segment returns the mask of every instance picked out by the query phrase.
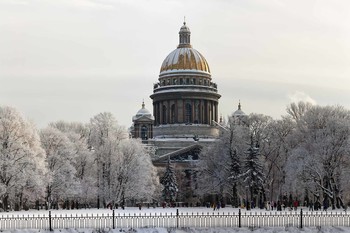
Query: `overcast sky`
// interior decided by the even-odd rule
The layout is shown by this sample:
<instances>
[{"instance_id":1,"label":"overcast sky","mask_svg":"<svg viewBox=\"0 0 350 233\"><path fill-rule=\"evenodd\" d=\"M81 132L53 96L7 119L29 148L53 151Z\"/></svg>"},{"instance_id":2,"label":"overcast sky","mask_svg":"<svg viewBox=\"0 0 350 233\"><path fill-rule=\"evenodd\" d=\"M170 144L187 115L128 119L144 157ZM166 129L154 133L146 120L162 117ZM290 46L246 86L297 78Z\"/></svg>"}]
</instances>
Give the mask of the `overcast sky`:
<instances>
[{"instance_id":1,"label":"overcast sky","mask_svg":"<svg viewBox=\"0 0 350 233\"><path fill-rule=\"evenodd\" d=\"M242 102L242 110L248 114L253 112L269 115L276 119L285 114L286 106L293 101L306 100L321 105L341 105L350 110L350 1L325 0L130 0L0 0L0 105L14 106L41 129L51 122L60 120L86 122L99 112L112 112L120 124L129 128L132 116L140 109L143 98L148 109L152 112L152 102L149 97L158 78L160 67L165 58L178 44L178 33L185 17L191 32L191 44L209 61L213 82L217 83L219 92L222 96L219 103L219 112L225 117L237 109L238 101Z\"/></svg>"}]
</instances>

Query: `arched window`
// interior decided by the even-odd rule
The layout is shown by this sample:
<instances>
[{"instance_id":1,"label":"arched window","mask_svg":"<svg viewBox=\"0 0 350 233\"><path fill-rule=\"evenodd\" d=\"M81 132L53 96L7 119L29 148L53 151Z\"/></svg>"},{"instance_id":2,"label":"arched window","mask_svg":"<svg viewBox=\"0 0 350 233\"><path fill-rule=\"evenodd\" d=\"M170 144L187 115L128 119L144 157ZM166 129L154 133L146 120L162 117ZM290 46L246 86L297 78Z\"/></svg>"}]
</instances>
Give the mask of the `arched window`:
<instances>
[{"instance_id":1,"label":"arched window","mask_svg":"<svg viewBox=\"0 0 350 233\"><path fill-rule=\"evenodd\" d=\"M207 111L206 102L205 100L204 105L203 107L202 105L202 116L203 122L204 124L208 124L207 112L206 109Z\"/></svg>"},{"instance_id":2,"label":"arched window","mask_svg":"<svg viewBox=\"0 0 350 233\"><path fill-rule=\"evenodd\" d=\"M172 123L172 124L176 122L175 108L175 104L174 103L171 107L171 116L170 123Z\"/></svg>"},{"instance_id":3,"label":"arched window","mask_svg":"<svg viewBox=\"0 0 350 233\"><path fill-rule=\"evenodd\" d=\"M166 124L167 122L167 113L166 115L167 109L165 105L163 105L162 112L162 124Z\"/></svg>"},{"instance_id":4,"label":"arched window","mask_svg":"<svg viewBox=\"0 0 350 233\"><path fill-rule=\"evenodd\" d=\"M160 112L160 105L158 102L156 106L157 107L156 110L156 125L159 125L161 123L160 120L161 113Z\"/></svg>"},{"instance_id":5,"label":"arched window","mask_svg":"<svg viewBox=\"0 0 350 233\"><path fill-rule=\"evenodd\" d=\"M212 124L212 119L213 121L212 115L213 117L212 112L212 105L210 102L209 107L209 115L208 113L209 117L209 120L208 124Z\"/></svg>"},{"instance_id":6,"label":"arched window","mask_svg":"<svg viewBox=\"0 0 350 233\"><path fill-rule=\"evenodd\" d=\"M195 114L195 118L194 122L195 124L199 124L200 122L200 104L198 103L196 103L195 108L195 112L194 116Z\"/></svg>"},{"instance_id":7,"label":"arched window","mask_svg":"<svg viewBox=\"0 0 350 233\"><path fill-rule=\"evenodd\" d=\"M144 140L148 140L148 127L144 125L141 127L141 139Z\"/></svg>"},{"instance_id":8,"label":"arched window","mask_svg":"<svg viewBox=\"0 0 350 233\"><path fill-rule=\"evenodd\" d=\"M192 105L188 103L185 105L185 123L192 123Z\"/></svg>"}]
</instances>

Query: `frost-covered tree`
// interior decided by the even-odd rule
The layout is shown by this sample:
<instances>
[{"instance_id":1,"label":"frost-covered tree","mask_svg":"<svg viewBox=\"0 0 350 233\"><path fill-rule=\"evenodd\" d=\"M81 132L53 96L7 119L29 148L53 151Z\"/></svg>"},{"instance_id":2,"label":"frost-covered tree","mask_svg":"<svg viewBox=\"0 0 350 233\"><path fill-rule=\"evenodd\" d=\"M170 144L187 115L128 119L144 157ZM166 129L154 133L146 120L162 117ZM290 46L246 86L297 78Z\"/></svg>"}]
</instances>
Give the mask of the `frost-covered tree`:
<instances>
[{"instance_id":1,"label":"frost-covered tree","mask_svg":"<svg viewBox=\"0 0 350 233\"><path fill-rule=\"evenodd\" d=\"M171 164L170 158L168 158L168 160L166 168L164 174L161 178L160 183L163 185L162 194L164 201L168 202L172 202L176 201L177 191L178 193L177 183L175 174L173 166Z\"/></svg>"},{"instance_id":2,"label":"frost-covered tree","mask_svg":"<svg viewBox=\"0 0 350 233\"><path fill-rule=\"evenodd\" d=\"M229 177L230 175L230 165L229 152L227 148L227 145L223 139L221 140L217 140L214 144L209 147L204 147L200 154L200 159L198 165L198 183L199 189L197 192L198 194L203 196L210 195L215 195L218 201L222 201L223 196L231 194L232 189L230 189Z\"/></svg>"},{"instance_id":3,"label":"frost-covered tree","mask_svg":"<svg viewBox=\"0 0 350 233\"><path fill-rule=\"evenodd\" d=\"M269 196L267 198L272 201L278 200L283 193L291 191L288 186L285 186L285 176L286 178L285 170L289 152L291 147L293 134L295 129L296 125L295 121L290 117L282 117L282 120L277 120L271 121L265 129L266 139L260 142L260 152L263 157L265 162L266 186L266 191Z\"/></svg>"},{"instance_id":4,"label":"frost-covered tree","mask_svg":"<svg viewBox=\"0 0 350 233\"><path fill-rule=\"evenodd\" d=\"M235 116L229 118L228 124L221 128L220 138L216 140L214 144L209 147L204 147L201 152L200 157L200 161L198 166L199 172L199 189L198 194L205 196L209 194L216 196L217 201L223 201L224 197L229 197L233 206L238 206L244 195L245 189L241 184L240 178L242 171L241 166L246 150L246 146L249 142L249 135L264 135L258 125L264 125L256 123L260 120L259 116L252 115L251 121L248 116L243 118L245 120L235 118ZM251 128L248 126L250 122Z\"/></svg>"},{"instance_id":5,"label":"frost-covered tree","mask_svg":"<svg viewBox=\"0 0 350 233\"><path fill-rule=\"evenodd\" d=\"M150 202L154 197L155 191L159 184L159 179L156 170L151 161L151 150L142 144L141 140L135 139L123 139L118 146L118 152L115 157L112 158L112 170L111 168L112 176L112 202L119 203L124 202L124 199L131 200L146 201Z\"/></svg>"},{"instance_id":6,"label":"frost-covered tree","mask_svg":"<svg viewBox=\"0 0 350 233\"><path fill-rule=\"evenodd\" d=\"M296 121L300 120L309 109L312 108L312 104L308 102L305 102L301 101L297 103L291 103L289 106L288 105L286 110L289 115L290 116Z\"/></svg>"},{"instance_id":7,"label":"frost-covered tree","mask_svg":"<svg viewBox=\"0 0 350 233\"><path fill-rule=\"evenodd\" d=\"M6 210L10 205L10 209L15 203L17 210L27 204L32 204L36 200L44 196L45 184L46 166L44 152L40 146L40 140L37 132L33 124L29 123L16 109L9 107L0 107L0 197L2 201L2 208Z\"/></svg>"},{"instance_id":8,"label":"frost-covered tree","mask_svg":"<svg viewBox=\"0 0 350 233\"><path fill-rule=\"evenodd\" d=\"M96 186L96 172L95 164L93 156L93 152L89 144L89 136L90 130L87 124L84 124L75 122L71 122L57 121L59 122L50 123L50 126L57 129L66 135L72 146L75 154L72 164L76 170L75 174L76 180L79 184L80 190L79 195L73 199L81 205L86 205L93 202L95 199L97 191Z\"/></svg>"},{"instance_id":9,"label":"frost-covered tree","mask_svg":"<svg viewBox=\"0 0 350 233\"><path fill-rule=\"evenodd\" d=\"M261 146L263 146L265 141L268 140L268 136L267 129L269 125L273 120L270 116L268 116L261 114L259 114L253 113L248 116L246 124L249 130L250 139L251 138Z\"/></svg>"},{"instance_id":10,"label":"frost-covered tree","mask_svg":"<svg viewBox=\"0 0 350 233\"><path fill-rule=\"evenodd\" d=\"M90 131L89 142L90 146L94 151L94 158L96 166L96 173L97 203L97 207L100 208L102 203L105 207L112 199L112 170L112 158L117 157L118 151L118 146L121 140L127 138L127 134L125 130L117 124L117 121L111 113L104 112L106 113L101 113L93 117L90 121Z\"/></svg>"},{"instance_id":11,"label":"frost-covered tree","mask_svg":"<svg viewBox=\"0 0 350 233\"><path fill-rule=\"evenodd\" d=\"M228 170L229 174L228 181L229 187L232 191L231 195L232 202L232 206L238 207L240 203L239 199L240 177L242 171L241 164L244 153L245 148L247 139L249 134L249 129L246 124L247 122L247 117L244 117L244 122L235 120L234 117L229 119L229 129L226 133L225 142L226 146L228 146L228 153L229 157L227 162L229 166Z\"/></svg>"},{"instance_id":12,"label":"frost-covered tree","mask_svg":"<svg viewBox=\"0 0 350 233\"><path fill-rule=\"evenodd\" d=\"M100 113L91 119L90 124L90 132L89 143L91 148L93 148L96 167L97 206L100 207L102 203L104 207L105 205L118 203L124 205L126 200L134 199L141 200L148 200L153 197L153 193L157 184L156 172L151 162L151 150L147 149L141 141L129 139L126 130L118 125L114 117L111 113Z\"/></svg>"},{"instance_id":13,"label":"frost-covered tree","mask_svg":"<svg viewBox=\"0 0 350 233\"><path fill-rule=\"evenodd\" d=\"M230 168L229 172L230 172L229 176L229 180L232 185L232 206L237 208L239 205L238 188L239 180L241 172L241 168L240 159L238 155L237 149L233 149L230 153Z\"/></svg>"},{"instance_id":14,"label":"frost-covered tree","mask_svg":"<svg viewBox=\"0 0 350 233\"><path fill-rule=\"evenodd\" d=\"M300 183L295 183L296 181L303 182L304 186L313 194L317 201L327 201L334 207L338 207L344 204L342 198L343 192L342 181L347 179L347 163L350 158L350 147L349 143L350 135L350 115L348 110L338 106L328 106L324 107L318 106L312 106L297 120L297 128L294 134L294 147L290 154L288 166L288 176L290 181L290 186L294 185L294 189L300 192Z\"/></svg>"},{"instance_id":15,"label":"frost-covered tree","mask_svg":"<svg viewBox=\"0 0 350 233\"><path fill-rule=\"evenodd\" d=\"M50 209L53 204L57 206L59 202L75 200L73 199L81 193L79 181L77 180L75 167L73 166L77 155L76 150L73 143L69 139L67 135L55 128L48 127L40 131L41 144L44 149L46 153L46 160L48 165L49 173L49 181L47 187L47 195L46 199Z\"/></svg>"},{"instance_id":16,"label":"frost-covered tree","mask_svg":"<svg viewBox=\"0 0 350 233\"><path fill-rule=\"evenodd\" d=\"M251 144L249 148L246 153L246 157L243 159L242 166L242 172L240 176L246 188L246 201L250 200L257 204L261 204L263 201L265 176L263 170L263 168L259 151L259 146L254 144L253 138L251 140ZM248 204L247 207L248 209Z\"/></svg>"}]
</instances>

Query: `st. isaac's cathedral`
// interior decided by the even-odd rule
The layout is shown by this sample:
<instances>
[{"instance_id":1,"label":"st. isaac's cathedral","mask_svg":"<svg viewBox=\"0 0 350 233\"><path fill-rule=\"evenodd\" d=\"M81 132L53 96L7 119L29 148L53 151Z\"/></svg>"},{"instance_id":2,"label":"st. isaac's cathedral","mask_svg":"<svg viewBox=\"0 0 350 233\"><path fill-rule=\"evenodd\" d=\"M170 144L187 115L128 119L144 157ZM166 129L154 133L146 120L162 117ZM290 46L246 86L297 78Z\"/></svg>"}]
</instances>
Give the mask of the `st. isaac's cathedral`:
<instances>
[{"instance_id":1,"label":"st. isaac's cathedral","mask_svg":"<svg viewBox=\"0 0 350 233\"><path fill-rule=\"evenodd\" d=\"M192 47L190 39L191 33L189 28L184 21L179 33L179 43L176 49L169 54L164 60L161 66L158 81L153 87L153 93L150 97L153 101L153 116L145 107L143 102L142 107L132 119L131 135L135 138L141 138L144 143L154 147L156 151L156 155L153 159L153 164L158 167L164 167L169 158L175 165L176 170L182 172L183 177L179 178L187 182L180 189L193 189L193 184L196 178L193 171L195 162L198 158L199 153L202 147L213 143L218 137L221 129L220 124L221 119L218 119L218 106L221 95L218 93L217 84L213 82L208 63L203 55ZM244 114L239 103L238 110L233 113L239 115ZM188 199L188 194L183 199Z\"/></svg>"}]
</instances>

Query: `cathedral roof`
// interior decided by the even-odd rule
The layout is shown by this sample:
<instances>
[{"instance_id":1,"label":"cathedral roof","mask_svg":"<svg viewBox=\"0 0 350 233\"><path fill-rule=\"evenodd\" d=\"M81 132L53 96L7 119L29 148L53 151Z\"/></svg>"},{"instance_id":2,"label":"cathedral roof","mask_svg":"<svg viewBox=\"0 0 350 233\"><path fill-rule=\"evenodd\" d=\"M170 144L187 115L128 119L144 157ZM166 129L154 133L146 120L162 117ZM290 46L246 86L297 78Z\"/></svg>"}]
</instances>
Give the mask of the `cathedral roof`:
<instances>
[{"instance_id":1,"label":"cathedral roof","mask_svg":"<svg viewBox=\"0 0 350 233\"><path fill-rule=\"evenodd\" d=\"M177 72L180 70L187 70L192 71L194 70L210 74L209 66L206 60L203 55L196 50L191 47L190 40L190 34L191 34L190 30L186 24L185 21L179 32L179 43L178 47L167 56L163 62L160 71L160 75L174 71Z\"/></svg>"}]
</instances>

